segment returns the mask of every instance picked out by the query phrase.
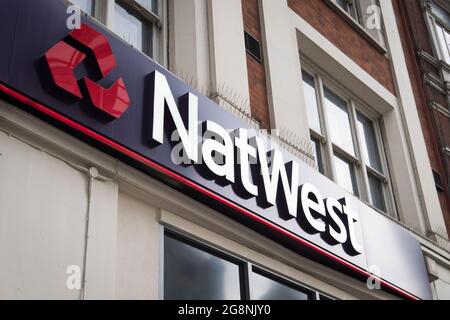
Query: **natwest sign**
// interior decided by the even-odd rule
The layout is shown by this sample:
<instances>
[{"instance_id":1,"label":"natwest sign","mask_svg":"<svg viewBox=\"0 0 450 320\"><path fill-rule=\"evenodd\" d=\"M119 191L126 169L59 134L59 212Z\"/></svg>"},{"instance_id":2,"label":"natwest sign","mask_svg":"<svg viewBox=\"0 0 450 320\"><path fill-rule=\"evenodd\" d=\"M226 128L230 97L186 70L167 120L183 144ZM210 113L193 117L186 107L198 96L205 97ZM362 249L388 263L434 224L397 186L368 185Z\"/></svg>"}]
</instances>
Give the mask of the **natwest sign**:
<instances>
[{"instance_id":1,"label":"natwest sign","mask_svg":"<svg viewBox=\"0 0 450 320\"><path fill-rule=\"evenodd\" d=\"M66 8L63 1L12 1L5 4L0 12L0 35L4 50L0 51L0 89L7 98L29 111L89 143L176 188L298 253L365 281L370 275L369 268L374 265L380 272L379 278L384 288L408 298L431 298L427 276L419 244L404 229L378 213L291 154L270 143L269 139L252 131L240 120L191 88L175 76L91 21L85 21L80 30L70 32L65 28ZM174 153L179 150L188 162L174 161ZM39 26L40 37L30 38L34 26Z\"/></svg>"},{"instance_id":2,"label":"natwest sign","mask_svg":"<svg viewBox=\"0 0 450 320\"><path fill-rule=\"evenodd\" d=\"M292 160L285 164L282 152L276 148L267 150L267 139L257 135L250 136L248 129L238 128L230 133L218 123L211 120L198 121L198 97L189 91L179 99L178 106L165 76L156 70L149 74L151 86L148 90L152 93L153 98L151 102L152 116L145 120L151 121L150 141L163 145L165 133L169 138L176 131L181 139L182 149L193 166L197 166L201 174L217 181L221 186L232 185L237 197L249 199L255 197L257 202L262 209L279 205L278 214L279 218L285 220L295 219L304 232L313 234L320 233L323 239L329 243L343 245L349 255L358 255L364 251L357 238L359 223L358 215L352 211L344 197L339 201L331 197L324 199L317 188L313 184L306 182L300 185L300 169L298 161Z\"/></svg>"}]
</instances>

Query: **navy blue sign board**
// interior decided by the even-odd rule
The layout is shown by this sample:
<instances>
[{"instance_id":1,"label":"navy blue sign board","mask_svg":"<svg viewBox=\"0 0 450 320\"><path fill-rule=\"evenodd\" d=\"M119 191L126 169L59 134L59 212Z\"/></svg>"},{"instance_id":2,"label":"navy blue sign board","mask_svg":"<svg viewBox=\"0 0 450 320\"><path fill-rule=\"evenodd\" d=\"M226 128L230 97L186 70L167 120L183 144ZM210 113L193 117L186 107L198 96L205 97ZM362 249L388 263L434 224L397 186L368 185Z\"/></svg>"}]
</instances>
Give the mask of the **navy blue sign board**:
<instances>
[{"instance_id":1,"label":"navy blue sign board","mask_svg":"<svg viewBox=\"0 0 450 320\"><path fill-rule=\"evenodd\" d=\"M2 42L0 53L0 87L3 97L48 122L179 190L300 254L364 281L371 276L370 270L373 266L381 273L374 278L379 278L384 289L400 296L412 299L431 299L431 294L423 256L419 243L404 229L377 212L289 153L281 151L285 163L292 161L298 164L300 185L315 185L325 199L346 199L346 204L360 216L355 236L362 248L361 252L349 250L345 245L329 243L321 233L309 231L301 226L296 219L286 219L282 211L287 209L277 205L263 205L254 197L242 196L234 184L223 183L203 172L198 166L176 164L170 159L173 146L170 142L170 131L166 131L162 145L151 142L155 89L155 73L164 76L179 107L178 99L192 92L198 99L198 122L212 121L227 129L248 128L244 122L192 88L168 71L118 38L101 25L88 18L82 18L83 22L108 38L118 66L103 79L99 80L99 84L107 88L119 77L123 78L131 103L129 108L119 119L114 119L92 106L90 99L77 99L56 87L44 57L45 53L62 39L66 38L70 31L66 27L66 4L62 1L49 0L37 1L20 0L15 1L1 1L0 20L0 38ZM96 67L92 59L88 58L74 70L78 79L88 74L91 78L98 78L94 71ZM168 112L164 118L171 118Z\"/></svg>"}]
</instances>

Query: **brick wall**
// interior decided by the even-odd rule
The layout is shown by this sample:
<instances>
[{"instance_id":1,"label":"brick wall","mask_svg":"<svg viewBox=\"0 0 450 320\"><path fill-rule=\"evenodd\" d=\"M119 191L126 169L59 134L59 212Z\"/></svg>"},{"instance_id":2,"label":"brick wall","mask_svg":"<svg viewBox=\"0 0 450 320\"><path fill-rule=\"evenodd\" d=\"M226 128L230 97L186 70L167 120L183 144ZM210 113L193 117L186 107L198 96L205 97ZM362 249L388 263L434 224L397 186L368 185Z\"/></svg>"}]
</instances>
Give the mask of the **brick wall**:
<instances>
[{"instance_id":1,"label":"brick wall","mask_svg":"<svg viewBox=\"0 0 450 320\"><path fill-rule=\"evenodd\" d=\"M439 76L438 70L434 67L426 62L419 59L416 54L416 50L422 49L431 54L433 54L428 32L422 11L418 0L393 0L393 4L406 61L409 74L421 123L422 130L426 143L428 156L432 167L435 171L439 172L444 180L446 191L438 193L448 232L450 233L450 200L448 197L448 182L445 181L445 172L439 149L439 143L437 137L439 129L434 125L432 117L436 116L439 117L444 116L437 114L433 115L428 105L428 100L445 101L445 97L428 86L424 84L422 74L425 72L432 72ZM445 122L437 119L440 124L443 134L448 134L450 131L450 125L445 126Z\"/></svg>"},{"instance_id":2,"label":"brick wall","mask_svg":"<svg viewBox=\"0 0 450 320\"><path fill-rule=\"evenodd\" d=\"M247 64L249 85L251 114L253 118L260 122L262 128L266 129L270 129L270 117L268 104L266 78L264 64L258 61L249 54L247 52ZM261 30L258 0L242 0L242 5L244 25L244 29L261 43Z\"/></svg>"},{"instance_id":3,"label":"brick wall","mask_svg":"<svg viewBox=\"0 0 450 320\"><path fill-rule=\"evenodd\" d=\"M391 71L389 59L362 36L334 10L322 0L288 0L289 7L311 25L331 42L341 50L393 94L396 95L394 82Z\"/></svg>"}]
</instances>

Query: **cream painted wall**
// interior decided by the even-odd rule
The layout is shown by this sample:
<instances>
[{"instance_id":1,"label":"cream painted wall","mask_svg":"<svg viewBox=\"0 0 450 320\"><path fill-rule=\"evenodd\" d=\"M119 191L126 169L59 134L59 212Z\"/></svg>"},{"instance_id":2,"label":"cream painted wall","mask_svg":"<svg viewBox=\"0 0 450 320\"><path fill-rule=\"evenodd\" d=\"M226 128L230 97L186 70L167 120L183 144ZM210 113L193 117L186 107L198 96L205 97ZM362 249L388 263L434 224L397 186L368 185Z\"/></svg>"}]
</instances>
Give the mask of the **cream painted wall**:
<instances>
[{"instance_id":1,"label":"cream painted wall","mask_svg":"<svg viewBox=\"0 0 450 320\"><path fill-rule=\"evenodd\" d=\"M159 211L154 207L126 193L119 192L118 219L117 242L117 271L115 283L115 298L120 299L159 299L160 230L160 226L158 221Z\"/></svg>"},{"instance_id":2,"label":"cream painted wall","mask_svg":"<svg viewBox=\"0 0 450 320\"><path fill-rule=\"evenodd\" d=\"M169 56L171 70L204 94L209 95L212 90L209 53L208 24L208 13L206 0L184 0L182 1L171 1L169 11L169 23L171 27L170 45Z\"/></svg>"},{"instance_id":3,"label":"cream painted wall","mask_svg":"<svg viewBox=\"0 0 450 320\"><path fill-rule=\"evenodd\" d=\"M211 74L211 92L220 94L215 99L220 105L225 106L229 104L227 100L239 107L248 113L250 113L249 89L244 34L241 0L206 0L208 8L208 23L210 52Z\"/></svg>"},{"instance_id":4,"label":"cream painted wall","mask_svg":"<svg viewBox=\"0 0 450 320\"><path fill-rule=\"evenodd\" d=\"M71 265L83 266L85 223L87 208L87 180L86 176L47 154L0 131L0 283L0 299L78 299L80 294L79 290L69 291L66 286L66 268Z\"/></svg>"},{"instance_id":5,"label":"cream painted wall","mask_svg":"<svg viewBox=\"0 0 450 320\"><path fill-rule=\"evenodd\" d=\"M277 129L287 129L292 133L296 135L299 139L303 139L305 145L310 142L309 126L307 120L306 108L304 104L303 91L301 84L301 70L295 30L292 26L290 20L290 10L287 4L287 0L278 1L268 0L260 0L261 16L261 21L263 36L263 48L264 52L267 83L272 128ZM306 146L298 146L304 149Z\"/></svg>"},{"instance_id":6,"label":"cream painted wall","mask_svg":"<svg viewBox=\"0 0 450 320\"><path fill-rule=\"evenodd\" d=\"M117 200L117 184L97 180L93 181L91 193L88 187L89 180L87 175L48 153L0 131L0 262L0 298L29 299L78 299L81 295L81 290L69 290L66 283L70 275L67 271L68 267L74 265L83 271L85 248L87 215L89 210L88 241L85 272L86 282L84 293L84 299L112 299L114 295Z\"/></svg>"},{"instance_id":7,"label":"cream painted wall","mask_svg":"<svg viewBox=\"0 0 450 320\"><path fill-rule=\"evenodd\" d=\"M112 299L115 297L114 292L114 281L116 276L115 272L116 254L117 213L118 193L118 185L114 182L104 182L97 179L92 181L92 189L90 197L91 204L89 214L89 222L87 254L86 259L86 276L85 299Z\"/></svg>"},{"instance_id":8,"label":"cream painted wall","mask_svg":"<svg viewBox=\"0 0 450 320\"><path fill-rule=\"evenodd\" d=\"M450 272L448 263L446 266L439 263L432 261L432 268L435 278L435 280L431 283L433 295L435 299L442 300L450 300ZM430 264L431 259L427 258L427 263Z\"/></svg>"}]
</instances>

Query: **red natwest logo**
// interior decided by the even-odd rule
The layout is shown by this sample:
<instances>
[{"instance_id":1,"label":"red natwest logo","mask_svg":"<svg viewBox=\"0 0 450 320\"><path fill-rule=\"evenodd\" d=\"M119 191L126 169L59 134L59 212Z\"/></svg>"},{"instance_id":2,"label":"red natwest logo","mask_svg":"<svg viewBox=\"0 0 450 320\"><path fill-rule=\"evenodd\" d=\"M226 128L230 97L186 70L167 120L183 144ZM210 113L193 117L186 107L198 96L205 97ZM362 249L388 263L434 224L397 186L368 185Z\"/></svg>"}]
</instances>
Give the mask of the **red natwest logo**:
<instances>
[{"instance_id":1,"label":"red natwest logo","mask_svg":"<svg viewBox=\"0 0 450 320\"><path fill-rule=\"evenodd\" d=\"M86 55L62 40L45 53L45 57L56 85L67 92L81 99L83 98L76 78L74 74L74 69L85 59ZM87 77L82 77L85 84L91 100L94 106L115 118L119 118L127 110L130 105L130 99L128 95L124 81L121 77L108 89L101 86ZM113 54L110 44L105 36L83 23L80 29L73 30L68 36L88 49L94 56L103 78L107 76L116 66L116 60Z\"/></svg>"}]
</instances>

